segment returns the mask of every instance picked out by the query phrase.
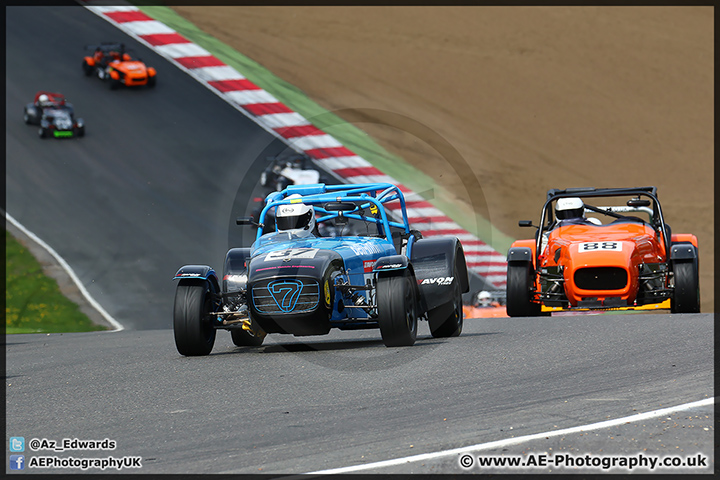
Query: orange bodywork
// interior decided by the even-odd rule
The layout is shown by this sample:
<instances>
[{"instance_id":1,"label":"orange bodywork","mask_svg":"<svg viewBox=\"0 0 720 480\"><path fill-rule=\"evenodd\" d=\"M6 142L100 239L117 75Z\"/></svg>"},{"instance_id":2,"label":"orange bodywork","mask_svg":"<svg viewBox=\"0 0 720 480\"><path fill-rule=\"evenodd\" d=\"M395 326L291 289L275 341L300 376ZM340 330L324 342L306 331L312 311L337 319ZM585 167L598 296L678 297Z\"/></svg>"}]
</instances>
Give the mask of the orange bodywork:
<instances>
[{"instance_id":1,"label":"orange bodywork","mask_svg":"<svg viewBox=\"0 0 720 480\"><path fill-rule=\"evenodd\" d=\"M536 257L536 240L517 240L511 247L526 247L531 249L533 259L537 258L538 265L533 265L537 272L552 271L562 275L562 285L570 307L582 307L581 302L591 300L606 305L608 299L612 299L615 308L634 307L640 284L640 275L645 267L666 264L667 258L663 238L648 223L636 222L621 222L604 225L576 224L557 227L549 232L546 243L542 244L543 251ZM672 234L672 242L688 242L697 247L697 237L690 234ZM540 300L540 294L547 285L543 285L541 275L535 275L536 300Z\"/></svg>"},{"instance_id":2,"label":"orange bodywork","mask_svg":"<svg viewBox=\"0 0 720 480\"><path fill-rule=\"evenodd\" d=\"M108 64L112 68L111 75L115 72L119 73L118 78L124 78L124 84L127 86L138 86L147 84L149 78L155 75L155 70L151 68L147 68L143 62L137 61L113 61Z\"/></svg>"},{"instance_id":3,"label":"orange bodywork","mask_svg":"<svg viewBox=\"0 0 720 480\"><path fill-rule=\"evenodd\" d=\"M655 186L640 187L604 188L585 187L562 189L549 189L541 213L539 225L533 225L532 220L519 220L518 227L536 227L535 238L515 241L508 252L507 289L507 310L509 316L535 316L558 310L653 309L670 307L672 313L699 313L700 304L698 240L694 234L673 233L665 220ZM608 205L598 204L592 199L607 199Z\"/></svg>"},{"instance_id":4,"label":"orange bodywork","mask_svg":"<svg viewBox=\"0 0 720 480\"><path fill-rule=\"evenodd\" d=\"M121 57L118 55L108 62L110 79L118 80L122 80L126 86L140 86L147 85L151 78L156 77L156 70L152 67L147 67L143 62L136 60L132 60L130 56L126 53ZM101 66L102 56L85 56L84 59L89 67Z\"/></svg>"},{"instance_id":5,"label":"orange bodywork","mask_svg":"<svg viewBox=\"0 0 720 480\"><path fill-rule=\"evenodd\" d=\"M505 305L495 305L488 307L479 307L467 305L462 305L464 318L470 319L473 318L485 318L508 317Z\"/></svg>"},{"instance_id":6,"label":"orange bodywork","mask_svg":"<svg viewBox=\"0 0 720 480\"><path fill-rule=\"evenodd\" d=\"M653 264L663 262L665 257L664 247L651 227L645 224L629 223L603 226L587 225L576 225L562 226L550 232L547 246L539 257L540 267L555 266L563 266L565 292L571 306L577 306L580 301L586 298L596 298L603 301L609 297L618 297L625 301L626 305L634 302L638 287L638 274L641 264L649 263ZM591 289L586 285L579 285L575 274L582 269L606 269L609 268L623 269L627 281L617 283L624 283L624 287L620 288ZM622 273L618 270L615 276L622 277ZM592 281L585 281L586 284L592 284Z\"/></svg>"}]
</instances>

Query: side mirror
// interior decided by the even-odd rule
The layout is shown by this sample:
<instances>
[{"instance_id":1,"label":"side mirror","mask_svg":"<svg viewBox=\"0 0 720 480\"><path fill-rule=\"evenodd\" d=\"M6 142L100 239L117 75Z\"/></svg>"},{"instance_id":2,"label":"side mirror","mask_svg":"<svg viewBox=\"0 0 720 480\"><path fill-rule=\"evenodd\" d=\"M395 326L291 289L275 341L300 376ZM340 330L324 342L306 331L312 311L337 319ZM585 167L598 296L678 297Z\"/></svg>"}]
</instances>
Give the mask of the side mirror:
<instances>
[{"instance_id":1,"label":"side mirror","mask_svg":"<svg viewBox=\"0 0 720 480\"><path fill-rule=\"evenodd\" d=\"M651 204L650 200L646 199L635 198L628 200L627 205L627 206L632 207L647 207L651 205Z\"/></svg>"},{"instance_id":2,"label":"side mirror","mask_svg":"<svg viewBox=\"0 0 720 480\"><path fill-rule=\"evenodd\" d=\"M528 220L521 220L518 222L518 226L521 227L532 227L539 228L532 224L532 221Z\"/></svg>"},{"instance_id":3,"label":"side mirror","mask_svg":"<svg viewBox=\"0 0 720 480\"><path fill-rule=\"evenodd\" d=\"M253 217L238 217L236 220L236 224L239 225L246 225L259 226L259 224L255 221Z\"/></svg>"}]
</instances>

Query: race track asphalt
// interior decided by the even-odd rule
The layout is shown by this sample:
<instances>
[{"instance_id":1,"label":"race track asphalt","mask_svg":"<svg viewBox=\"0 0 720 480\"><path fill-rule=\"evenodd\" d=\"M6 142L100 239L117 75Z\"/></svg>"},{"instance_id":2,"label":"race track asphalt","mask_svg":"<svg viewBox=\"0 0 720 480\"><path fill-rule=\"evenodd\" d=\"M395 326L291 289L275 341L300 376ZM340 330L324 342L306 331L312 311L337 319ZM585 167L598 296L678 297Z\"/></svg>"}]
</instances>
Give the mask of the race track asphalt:
<instances>
[{"instance_id":1,"label":"race track asphalt","mask_svg":"<svg viewBox=\"0 0 720 480\"><path fill-rule=\"evenodd\" d=\"M467 320L462 337L434 340L423 323L415 347L385 348L377 331L333 332L329 336L300 338L272 334L260 348L235 348L226 332L220 332L212 356L184 358L174 348L171 325L174 272L183 263L207 263L219 269L226 249L243 241L233 219L245 213L265 156L281 151L284 146L195 81L91 13L79 7L7 7L6 12L6 210L63 256L106 310L129 328L122 332L6 336L6 428L8 436L55 439L113 439L118 445L114 451L24 452L28 458L41 454L84 458L142 456L142 473L262 473L293 474L374 462L587 424L713 397L714 315L624 314ZM496 454L559 451L597 454L708 455L714 468L714 410L704 407L669 417L517 446ZM157 88L112 91L98 79L81 75L83 45L106 40L122 40L159 73ZM41 89L63 92L87 122L87 137L73 140L38 139L36 128L22 124L22 107ZM465 473L453 457L432 462L407 464L371 473Z\"/></svg>"},{"instance_id":2,"label":"race track asphalt","mask_svg":"<svg viewBox=\"0 0 720 480\"><path fill-rule=\"evenodd\" d=\"M174 348L171 330L10 336L7 347L7 435L43 439L112 439L119 445L113 452L36 452L64 457L143 456L143 473L302 473L374 462L599 422L699 400L713 395L713 315L705 314L675 316L646 314L471 320L459 338L434 340L423 322L416 345L408 348L385 348L377 331L331 332L330 336L301 338L271 334L261 348L234 347L227 332L219 332L214 352L206 357L180 357ZM591 432L562 436L482 453L500 455L538 453L682 455L701 453L713 459L714 425L712 407L685 412L687 428L663 417ZM373 472L464 473L453 456Z\"/></svg>"}]
</instances>

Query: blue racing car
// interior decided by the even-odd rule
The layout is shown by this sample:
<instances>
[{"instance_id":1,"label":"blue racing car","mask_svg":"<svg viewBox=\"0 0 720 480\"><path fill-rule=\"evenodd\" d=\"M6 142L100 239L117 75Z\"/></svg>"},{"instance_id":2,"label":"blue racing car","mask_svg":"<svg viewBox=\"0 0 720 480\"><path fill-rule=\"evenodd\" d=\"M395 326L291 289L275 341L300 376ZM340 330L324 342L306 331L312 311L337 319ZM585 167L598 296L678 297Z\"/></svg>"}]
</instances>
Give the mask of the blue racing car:
<instances>
[{"instance_id":1,"label":"blue racing car","mask_svg":"<svg viewBox=\"0 0 720 480\"><path fill-rule=\"evenodd\" d=\"M292 334L296 336L325 335L334 327L342 330L378 328L387 347L413 345L416 339L418 320L428 320L432 337L451 337L460 335L463 326L462 293L469 291L468 274L462 245L456 237L422 238L422 233L409 227L404 196L398 187L387 183L346 185L294 185L268 195L258 218L237 218L237 224L257 226L257 240L248 248L232 248L226 254L222 278L208 265L187 265L180 268L173 279L178 280L174 306L174 337L179 353L187 356L208 355L213 348L217 329L229 329L236 346L259 346L267 333ZM265 222L273 212L276 229L267 234ZM333 236L323 236L318 225L332 225ZM348 223L354 223L351 235L342 236ZM391 219L386 208L395 213L398 219Z\"/></svg>"}]
</instances>

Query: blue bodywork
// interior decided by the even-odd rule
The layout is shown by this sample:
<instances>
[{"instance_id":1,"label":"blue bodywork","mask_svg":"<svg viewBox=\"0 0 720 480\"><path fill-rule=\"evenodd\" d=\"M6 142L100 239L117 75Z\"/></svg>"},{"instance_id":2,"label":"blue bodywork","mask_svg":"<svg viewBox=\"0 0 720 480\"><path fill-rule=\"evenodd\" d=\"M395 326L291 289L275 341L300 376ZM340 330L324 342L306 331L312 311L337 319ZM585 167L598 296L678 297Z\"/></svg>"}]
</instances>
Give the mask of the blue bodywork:
<instances>
[{"instance_id":1,"label":"blue bodywork","mask_svg":"<svg viewBox=\"0 0 720 480\"><path fill-rule=\"evenodd\" d=\"M248 291L252 290L254 280L271 276L277 280L263 287L264 296L247 295L252 311L256 316L263 311L257 302L265 301L277 307L276 315L302 313L303 309L312 310L311 300L303 301L300 293L304 287L293 282L314 278L318 283L318 294L322 301L326 281L331 291L332 302L329 323L331 327L354 328L353 322L372 323L374 299L373 280L378 271L376 260L399 256L399 252L393 239L393 230L397 238L403 234L406 240L402 260L384 262L379 265L383 271L409 268L407 258L410 254L415 238L409 227L403 194L396 185L379 183L356 185L329 185L321 184L290 186L282 191L269 194L258 219L259 224L256 239L251 248L248 270ZM317 223L335 222L338 217L366 222L367 234L341 237L319 237L308 231L262 233L268 211L281 206L299 202L314 207ZM385 204L399 201L402 221L391 220L385 209ZM349 210L339 211L327 210L326 205L344 203ZM286 198L294 194L300 194L302 198ZM367 288L347 288L342 285L361 287ZM332 270L332 276L328 278L328 270Z\"/></svg>"}]
</instances>

